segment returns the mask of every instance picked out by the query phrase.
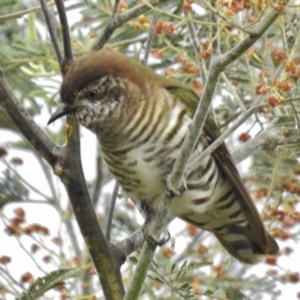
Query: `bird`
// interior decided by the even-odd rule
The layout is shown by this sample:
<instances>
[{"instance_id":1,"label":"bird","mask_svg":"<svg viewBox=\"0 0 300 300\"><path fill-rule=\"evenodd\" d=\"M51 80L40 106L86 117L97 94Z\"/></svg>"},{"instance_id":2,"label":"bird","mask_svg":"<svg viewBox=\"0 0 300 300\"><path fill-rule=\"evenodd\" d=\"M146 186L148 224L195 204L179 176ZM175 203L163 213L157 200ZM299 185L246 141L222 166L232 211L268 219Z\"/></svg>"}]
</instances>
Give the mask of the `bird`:
<instances>
[{"instance_id":1,"label":"bird","mask_svg":"<svg viewBox=\"0 0 300 300\"><path fill-rule=\"evenodd\" d=\"M157 74L151 69L133 58L108 48L104 48L75 59L66 72L61 86L60 95L63 104L50 117L48 124L68 114L73 114L80 124L95 133L100 144L103 156L112 175L120 185L125 193L142 209L155 211L162 196L165 192L167 177L171 171L193 119L199 98L190 86L179 81ZM257 209L239 174L225 143L220 146L213 152L199 161L198 157L220 134L219 128L210 112L189 159L185 169L179 194L174 196L170 211L171 215L179 218L202 229L213 233L226 250L234 257L245 264L256 264L264 260L267 255L277 255L279 248L274 238L266 231Z\"/></svg>"}]
</instances>

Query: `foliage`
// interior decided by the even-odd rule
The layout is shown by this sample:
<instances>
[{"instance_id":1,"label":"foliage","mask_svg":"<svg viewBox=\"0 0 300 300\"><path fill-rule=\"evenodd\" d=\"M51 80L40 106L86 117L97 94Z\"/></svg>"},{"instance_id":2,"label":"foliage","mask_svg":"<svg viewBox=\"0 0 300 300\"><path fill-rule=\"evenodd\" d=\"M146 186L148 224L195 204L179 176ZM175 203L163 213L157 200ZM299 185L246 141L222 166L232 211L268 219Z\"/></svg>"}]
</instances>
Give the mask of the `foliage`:
<instances>
[{"instance_id":1,"label":"foliage","mask_svg":"<svg viewBox=\"0 0 300 300\"><path fill-rule=\"evenodd\" d=\"M72 269L63 269L55 271L54 271L49 274L45 277L36 279L33 284L31 284L27 291L23 293L22 294L20 298L17 298L17 300L32 300L37 299L44 295L49 290L59 286L65 284L65 280L76 277L78 277L80 273L79 274L78 270Z\"/></svg>"}]
</instances>

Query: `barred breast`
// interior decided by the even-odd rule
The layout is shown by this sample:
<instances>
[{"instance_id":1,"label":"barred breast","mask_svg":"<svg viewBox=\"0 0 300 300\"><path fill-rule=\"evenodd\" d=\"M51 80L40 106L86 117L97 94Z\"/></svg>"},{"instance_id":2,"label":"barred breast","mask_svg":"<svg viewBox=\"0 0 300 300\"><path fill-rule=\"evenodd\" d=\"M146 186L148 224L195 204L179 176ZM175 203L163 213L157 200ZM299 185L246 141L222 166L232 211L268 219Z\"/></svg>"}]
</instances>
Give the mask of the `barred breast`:
<instances>
[{"instance_id":1,"label":"barred breast","mask_svg":"<svg viewBox=\"0 0 300 300\"><path fill-rule=\"evenodd\" d=\"M139 103L139 109L128 123L122 130L122 136L127 142L121 146L112 149L102 142L104 157L111 171L130 198L136 202L143 201L155 209L165 190L166 177L171 171L174 163L191 122L191 118L182 103L174 103L173 99L165 90L161 90L160 99L160 103L146 101ZM255 263L261 260L264 254L253 242L247 219L231 184L219 169L213 155L209 155L200 161L198 157L208 145L205 135L201 135L197 145L190 158L183 179L186 191L179 197L175 197L171 209L171 213L176 216L207 230L212 231L223 245L233 256L246 263ZM162 93L165 101L161 101Z\"/></svg>"}]
</instances>

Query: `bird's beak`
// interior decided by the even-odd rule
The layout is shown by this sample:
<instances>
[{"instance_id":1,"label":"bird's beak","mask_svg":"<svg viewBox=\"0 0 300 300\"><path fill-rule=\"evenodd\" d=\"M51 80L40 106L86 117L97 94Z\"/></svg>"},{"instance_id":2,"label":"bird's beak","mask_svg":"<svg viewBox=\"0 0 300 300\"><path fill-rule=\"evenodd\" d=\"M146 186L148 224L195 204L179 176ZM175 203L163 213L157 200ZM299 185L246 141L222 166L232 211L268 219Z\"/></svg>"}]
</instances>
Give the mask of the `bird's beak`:
<instances>
[{"instance_id":1,"label":"bird's beak","mask_svg":"<svg viewBox=\"0 0 300 300\"><path fill-rule=\"evenodd\" d=\"M64 106L59 107L52 115L49 120L47 124L48 125L50 124L61 117L70 113L74 111L76 109L72 108L71 108L67 106L63 105Z\"/></svg>"}]
</instances>

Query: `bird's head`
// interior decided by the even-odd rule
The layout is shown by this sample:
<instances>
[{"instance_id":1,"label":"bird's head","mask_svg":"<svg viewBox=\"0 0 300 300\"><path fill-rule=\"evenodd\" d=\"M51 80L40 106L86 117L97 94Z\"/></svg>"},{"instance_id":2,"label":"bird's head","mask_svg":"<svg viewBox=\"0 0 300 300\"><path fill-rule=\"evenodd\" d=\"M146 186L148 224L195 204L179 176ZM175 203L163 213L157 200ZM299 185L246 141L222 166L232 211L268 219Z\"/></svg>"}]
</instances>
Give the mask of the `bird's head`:
<instances>
[{"instance_id":1,"label":"bird's head","mask_svg":"<svg viewBox=\"0 0 300 300\"><path fill-rule=\"evenodd\" d=\"M84 126L94 131L100 130L109 130L118 123L126 116L127 118L133 116L139 101L145 100L145 92L152 86L158 86L163 78L159 76L133 59L121 54L108 49L103 49L79 58L71 65L64 78L60 93L63 104L49 119L48 124L69 113L73 113L79 122Z\"/></svg>"}]
</instances>

